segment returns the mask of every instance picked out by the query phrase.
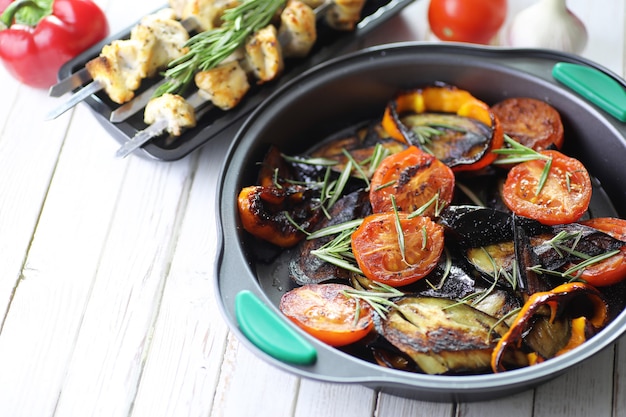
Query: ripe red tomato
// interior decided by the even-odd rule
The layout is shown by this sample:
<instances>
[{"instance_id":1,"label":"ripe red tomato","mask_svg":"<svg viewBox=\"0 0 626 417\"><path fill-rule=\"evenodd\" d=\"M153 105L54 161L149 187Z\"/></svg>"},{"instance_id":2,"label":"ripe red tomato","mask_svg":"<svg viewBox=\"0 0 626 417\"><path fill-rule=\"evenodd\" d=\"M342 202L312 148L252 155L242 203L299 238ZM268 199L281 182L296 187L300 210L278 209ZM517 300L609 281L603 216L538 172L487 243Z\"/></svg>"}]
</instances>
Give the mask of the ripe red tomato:
<instances>
[{"instance_id":1,"label":"ripe red tomato","mask_svg":"<svg viewBox=\"0 0 626 417\"><path fill-rule=\"evenodd\" d=\"M423 214L427 216L434 216L436 207L451 203L455 184L455 176L451 169L433 156L414 146L411 146L404 151L391 155L384 159L376 170L371 180L370 189L370 200L374 213L393 211L391 195L395 197L398 210L410 213L420 208L426 204L434 197L438 195L439 202L428 207Z\"/></svg>"},{"instance_id":2,"label":"ripe red tomato","mask_svg":"<svg viewBox=\"0 0 626 417\"><path fill-rule=\"evenodd\" d=\"M418 216L410 218L405 212L388 212L369 215L353 234L351 244L354 256L361 270L366 277L374 281L396 287L410 284L428 275L436 266L444 248L444 228L427 217ZM396 219L398 215L402 235L403 247L401 247Z\"/></svg>"},{"instance_id":3,"label":"ripe red tomato","mask_svg":"<svg viewBox=\"0 0 626 417\"><path fill-rule=\"evenodd\" d=\"M453 41L483 44L489 44L502 26L505 20L507 12L507 0L430 0L428 12L428 18L431 30L439 39L446 41Z\"/></svg>"},{"instance_id":4,"label":"ripe red tomato","mask_svg":"<svg viewBox=\"0 0 626 417\"><path fill-rule=\"evenodd\" d=\"M328 283L326 284L311 284L296 288L287 292L282 296L279 307L280 311L301 328L315 338L332 346L344 346L355 342L365 337L374 326L372 309L366 302L347 295L343 292L353 288L343 284Z\"/></svg>"},{"instance_id":5,"label":"ripe red tomato","mask_svg":"<svg viewBox=\"0 0 626 417\"><path fill-rule=\"evenodd\" d=\"M576 159L567 156L557 151L547 150L540 153L550 157L552 161L545 183L538 194L539 184L547 161L538 159L521 163L513 167L508 174L502 192L504 201L508 208L518 215L535 219L544 224L550 225L570 223L578 220L586 211L590 202L592 191L591 179L584 165Z\"/></svg>"},{"instance_id":6,"label":"ripe red tomato","mask_svg":"<svg viewBox=\"0 0 626 417\"><path fill-rule=\"evenodd\" d=\"M600 287L612 285L626 279L626 245L620 248L620 253L613 256L601 262L586 267L582 272L580 277L591 285ZM595 218L581 222L581 223L599 230L619 240L626 241L626 220L617 218Z\"/></svg>"}]
</instances>

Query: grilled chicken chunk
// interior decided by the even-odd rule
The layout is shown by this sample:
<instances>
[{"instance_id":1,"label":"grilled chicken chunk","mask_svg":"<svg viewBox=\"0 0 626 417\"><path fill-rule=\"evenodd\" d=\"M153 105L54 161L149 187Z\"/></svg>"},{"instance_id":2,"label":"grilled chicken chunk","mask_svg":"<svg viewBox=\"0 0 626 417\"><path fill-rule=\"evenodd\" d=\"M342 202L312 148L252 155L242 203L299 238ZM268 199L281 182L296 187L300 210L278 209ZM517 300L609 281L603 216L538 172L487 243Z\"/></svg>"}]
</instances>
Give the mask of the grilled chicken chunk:
<instances>
[{"instance_id":1,"label":"grilled chicken chunk","mask_svg":"<svg viewBox=\"0 0 626 417\"><path fill-rule=\"evenodd\" d=\"M180 19L194 19L198 26L199 30L204 31L213 29L221 25L221 18L225 10L231 8L238 6L241 2L237 0L169 0L170 6L175 12Z\"/></svg>"},{"instance_id":2,"label":"grilled chicken chunk","mask_svg":"<svg viewBox=\"0 0 626 417\"><path fill-rule=\"evenodd\" d=\"M353 30L361 17L361 12L365 3L365 0L332 0L333 4L326 14L326 20L329 25L336 30L349 31Z\"/></svg>"},{"instance_id":3,"label":"grilled chicken chunk","mask_svg":"<svg viewBox=\"0 0 626 417\"><path fill-rule=\"evenodd\" d=\"M141 41L131 39L127 40L117 40L104 46L99 56L88 62L85 66L94 81L100 82L110 99L119 104L129 101L134 97L134 91L141 85L141 80L147 76L149 58L156 39L152 38Z\"/></svg>"},{"instance_id":4,"label":"grilled chicken chunk","mask_svg":"<svg viewBox=\"0 0 626 417\"><path fill-rule=\"evenodd\" d=\"M284 67L282 48L277 36L277 30L273 25L269 25L250 36L245 45L245 49L246 59L251 71L260 84L270 81L277 77L282 71Z\"/></svg>"},{"instance_id":5,"label":"grilled chicken chunk","mask_svg":"<svg viewBox=\"0 0 626 417\"><path fill-rule=\"evenodd\" d=\"M92 78L101 83L105 91L112 101L120 104L131 100L134 96L134 92L140 85L142 79L154 75L158 69L163 68L168 62L184 53L184 44L188 38L188 34L179 22L172 19L171 11L167 9L145 17L132 31L130 39L114 41L110 44L104 46L99 56L88 62L85 66Z\"/></svg>"},{"instance_id":6,"label":"grilled chicken chunk","mask_svg":"<svg viewBox=\"0 0 626 417\"><path fill-rule=\"evenodd\" d=\"M165 94L161 96L153 99L146 105L144 116L144 123L151 124L161 120L167 120L167 132L174 136L180 136L184 128L194 127L196 124L195 112L192 106L181 96L172 94Z\"/></svg>"},{"instance_id":7,"label":"grilled chicken chunk","mask_svg":"<svg viewBox=\"0 0 626 417\"><path fill-rule=\"evenodd\" d=\"M287 5L281 14L281 22L278 35L282 48L284 57L304 57L309 53L317 38L316 21L315 13L311 7L299 0L292 0Z\"/></svg>"},{"instance_id":8,"label":"grilled chicken chunk","mask_svg":"<svg viewBox=\"0 0 626 417\"><path fill-rule=\"evenodd\" d=\"M186 51L185 44L190 36L180 22L176 20L172 9L164 9L152 15L144 17L139 24L132 29L131 34L131 39L141 41L145 39L150 40L154 37L154 43L152 46L152 53L147 64L147 77L155 75L158 70L167 66L169 62L183 55Z\"/></svg>"},{"instance_id":9,"label":"grilled chicken chunk","mask_svg":"<svg viewBox=\"0 0 626 417\"><path fill-rule=\"evenodd\" d=\"M205 99L210 101L217 107L223 110L229 110L236 106L248 91L250 87L247 74L238 61L230 61L215 68L205 71L200 72L195 75L195 83L199 90L199 95Z\"/></svg>"},{"instance_id":10,"label":"grilled chicken chunk","mask_svg":"<svg viewBox=\"0 0 626 417\"><path fill-rule=\"evenodd\" d=\"M300 0L304 3L310 7L314 9L322 5L328 1L329 0Z\"/></svg>"}]
</instances>

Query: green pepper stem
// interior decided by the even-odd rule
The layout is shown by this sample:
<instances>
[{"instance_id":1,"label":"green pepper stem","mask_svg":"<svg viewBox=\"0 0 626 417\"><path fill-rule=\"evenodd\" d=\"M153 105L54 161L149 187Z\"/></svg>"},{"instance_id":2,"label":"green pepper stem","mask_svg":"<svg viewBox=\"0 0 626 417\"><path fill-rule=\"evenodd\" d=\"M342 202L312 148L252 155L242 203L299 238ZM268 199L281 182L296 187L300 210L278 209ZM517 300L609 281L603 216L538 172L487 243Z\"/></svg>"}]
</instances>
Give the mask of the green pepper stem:
<instances>
[{"instance_id":1,"label":"green pepper stem","mask_svg":"<svg viewBox=\"0 0 626 417\"><path fill-rule=\"evenodd\" d=\"M52 8L53 0L41 0L37 1L31 0L16 0L8 5L8 7L4 10L0 16L1 27L2 29L11 27L14 22L34 27L45 17L52 13Z\"/></svg>"}]
</instances>

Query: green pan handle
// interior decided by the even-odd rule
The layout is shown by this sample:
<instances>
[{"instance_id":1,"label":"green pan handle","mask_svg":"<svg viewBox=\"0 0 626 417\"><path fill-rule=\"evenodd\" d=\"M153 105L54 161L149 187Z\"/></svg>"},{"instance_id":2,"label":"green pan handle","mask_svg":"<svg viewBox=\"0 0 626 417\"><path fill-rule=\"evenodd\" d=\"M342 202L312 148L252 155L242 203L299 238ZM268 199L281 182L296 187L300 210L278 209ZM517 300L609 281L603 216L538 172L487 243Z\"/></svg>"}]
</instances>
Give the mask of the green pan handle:
<instances>
[{"instance_id":1,"label":"green pan handle","mask_svg":"<svg viewBox=\"0 0 626 417\"><path fill-rule=\"evenodd\" d=\"M555 79L578 93L591 102L603 109L621 122L626 122L626 90L613 78L607 74L597 69L583 65L563 62L559 62L553 66L552 74Z\"/></svg>"},{"instance_id":2,"label":"green pan handle","mask_svg":"<svg viewBox=\"0 0 626 417\"><path fill-rule=\"evenodd\" d=\"M314 347L292 328L280 317L266 305L253 293L247 290L242 290L235 296L235 313L237 321L242 332L254 345L269 355L282 361L302 365L311 365L317 360L317 352Z\"/></svg>"}]
</instances>

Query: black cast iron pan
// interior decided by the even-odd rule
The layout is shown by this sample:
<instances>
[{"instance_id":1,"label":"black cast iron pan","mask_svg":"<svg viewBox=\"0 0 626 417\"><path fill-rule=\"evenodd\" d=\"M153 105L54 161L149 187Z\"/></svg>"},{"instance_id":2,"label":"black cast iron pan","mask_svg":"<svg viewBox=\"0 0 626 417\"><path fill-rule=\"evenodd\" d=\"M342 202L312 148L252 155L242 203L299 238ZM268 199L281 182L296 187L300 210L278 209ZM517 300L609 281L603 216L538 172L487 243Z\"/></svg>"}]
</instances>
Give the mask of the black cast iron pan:
<instances>
[{"instance_id":1,"label":"black cast iron pan","mask_svg":"<svg viewBox=\"0 0 626 417\"><path fill-rule=\"evenodd\" d=\"M216 293L227 322L242 341L265 360L280 368L300 376L329 382L356 383L395 394L433 401L477 401L515 393L551 379L610 345L626 330L626 312L622 313L599 334L574 351L532 367L496 374L464 376L437 376L416 374L383 368L316 341L283 320L277 308L280 297L291 286L283 262L266 263L256 256L266 247L241 230L237 212L236 199L241 188L255 183L259 163L271 144L288 154L296 154L311 148L317 141L350 124L380 116L386 103L398 90L426 85L439 80L467 90L487 103L494 103L508 97L534 97L551 103L561 113L566 133L566 154L578 157L598 180L603 193L598 191L593 204L596 215L626 217L626 171L622 168L626 155L626 125L604 109L590 102L588 93L578 94L555 79L555 65L574 64L576 68L598 72L612 84L611 90L619 98L626 86L624 80L602 67L576 56L543 50L518 50L450 44L402 43L371 48L324 63L294 79L273 94L251 114L237 134L223 166L217 200L221 238L216 268Z\"/></svg>"}]
</instances>

